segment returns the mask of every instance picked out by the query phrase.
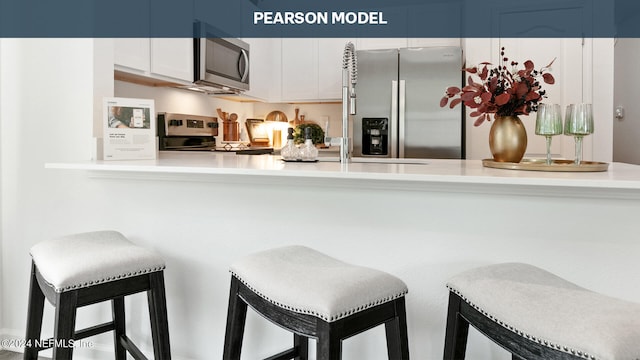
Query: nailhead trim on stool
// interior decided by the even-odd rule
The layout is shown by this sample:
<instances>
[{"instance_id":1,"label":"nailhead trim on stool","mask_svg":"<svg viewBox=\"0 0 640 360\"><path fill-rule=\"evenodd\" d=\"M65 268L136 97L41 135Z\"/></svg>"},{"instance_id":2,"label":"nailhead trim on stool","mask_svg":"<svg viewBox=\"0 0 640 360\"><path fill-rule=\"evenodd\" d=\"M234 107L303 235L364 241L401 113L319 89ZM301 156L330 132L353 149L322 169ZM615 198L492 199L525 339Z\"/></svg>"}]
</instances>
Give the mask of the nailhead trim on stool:
<instances>
[{"instance_id":1,"label":"nailhead trim on stool","mask_svg":"<svg viewBox=\"0 0 640 360\"><path fill-rule=\"evenodd\" d=\"M505 263L470 270L453 277L447 285L450 291L449 311L445 347L445 359L459 359L464 357L464 348L466 344L466 332L469 324L482 329L483 333L518 357L526 359L585 359L592 360L625 359L631 360L640 359L640 304L625 301L605 296L580 287L546 271L530 265L518 263Z\"/></svg>"},{"instance_id":2,"label":"nailhead trim on stool","mask_svg":"<svg viewBox=\"0 0 640 360\"><path fill-rule=\"evenodd\" d=\"M116 360L125 360L127 351L137 360L147 359L144 355L126 335L125 322L124 296L145 291L148 297L155 360L171 360L170 352L163 271L166 263L160 256L148 250L133 244L117 231L98 231L71 235L39 243L31 248L32 268L26 338L33 345L25 347L24 360L38 359L38 352L46 348L35 347L35 341L40 339L45 298L56 308L54 338L46 344L55 344L53 351L53 360L63 360L72 359L73 347L57 345L63 341L71 339L77 340L109 331L114 331ZM112 301L113 321L75 332L76 308L108 300Z\"/></svg>"},{"instance_id":3,"label":"nailhead trim on stool","mask_svg":"<svg viewBox=\"0 0 640 360\"><path fill-rule=\"evenodd\" d=\"M406 284L396 277L378 270L348 264L306 247L300 246L287 246L253 254L237 261L231 267L231 288L223 360L238 360L240 356L247 305L269 320L294 333L294 347L268 359L295 359L306 360L308 337L318 338L317 360L338 360L341 355L340 343L343 339L384 323L386 328L388 353L391 359L409 359L404 296L407 292Z\"/></svg>"}]
</instances>

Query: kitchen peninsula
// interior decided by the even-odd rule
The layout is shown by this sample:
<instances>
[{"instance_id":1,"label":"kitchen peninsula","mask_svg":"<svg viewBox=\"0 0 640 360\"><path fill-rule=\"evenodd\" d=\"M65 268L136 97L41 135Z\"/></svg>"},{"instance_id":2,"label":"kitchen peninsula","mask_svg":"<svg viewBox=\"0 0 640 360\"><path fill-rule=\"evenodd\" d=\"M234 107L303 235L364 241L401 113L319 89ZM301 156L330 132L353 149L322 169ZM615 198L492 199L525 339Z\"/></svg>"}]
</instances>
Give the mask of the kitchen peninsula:
<instances>
[{"instance_id":1,"label":"kitchen peninsula","mask_svg":"<svg viewBox=\"0 0 640 360\"><path fill-rule=\"evenodd\" d=\"M207 359L221 356L229 282L228 264L245 254L286 244L303 244L343 260L391 272L408 283L407 305L410 351L414 359L442 358L447 291L444 285L449 276L478 265L516 261L537 265L588 288L640 303L640 276L636 269L640 245L635 234L640 200L640 166L612 162L607 172L561 173L518 171L484 168L480 160L427 160L425 164L320 162L314 163L284 163L276 156L252 156L221 153L196 153L162 152L157 160L49 163L45 166L59 194L74 194L72 199L59 198L71 215L88 207L75 208L73 204L89 201L102 205L94 210L100 227L107 223L167 257L167 284L170 330L176 359ZM249 337L242 352L249 358L262 358L287 346L291 336L249 311L247 328L261 335ZM366 335L347 340L343 346L345 359L386 359L383 328L376 328ZM475 359L510 359L507 353L471 331L468 357ZM63 179L89 177L86 188L75 189ZM144 300L131 306L144 312Z\"/></svg>"},{"instance_id":2,"label":"kitchen peninsula","mask_svg":"<svg viewBox=\"0 0 640 360\"><path fill-rule=\"evenodd\" d=\"M102 99L114 96L156 99L156 111L211 115L219 105L247 118L271 110L271 106L209 99L205 106L185 91L129 86L113 79L112 39L1 39L1 110L2 266L0 329L2 339L24 337L30 269L29 248L42 240L73 233L110 229L120 231L135 243L160 253L167 260L166 285L172 354L176 360L207 360L221 357L229 290L229 264L248 253L287 244L305 244L336 258L390 272L408 283L407 306L410 348L412 359L442 359L447 292L444 285L449 276L479 265L511 261L529 262L581 285L609 295L640 302L640 272L636 271L640 247L637 237L640 174L637 166L613 163L606 173L538 173L483 168L480 161L429 161L428 165L348 163L287 164L268 156L231 157L217 153L165 153L156 161L98 162L86 161L103 126ZM585 40L599 71L582 71L596 78L587 87L589 96L600 104L593 149L585 153L585 159L610 162L612 145L610 113L613 106L612 59L613 39ZM243 355L246 359L264 358L289 346L292 337L250 311ZM344 342L345 359L385 360L384 331L379 328ZM152 347L145 296L127 300L128 334L147 354ZM471 332L468 358L480 360L511 359L503 350ZM487 127L475 128L468 122L466 157L480 160L487 151ZM112 335L94 337L95 347L78 349L77 359L113 359ZM108 303L81 309L78 326L100 323L112 313ZM477 38L466 41L467 63L487 60L491 47ZM287 71L289 81L296 84L301 76ZM45 321L44 334L51 334L53 321ZM338 118L323 107L316 114ZM45 316L52 316L52 306L45 306ZM574 43L560 38L555 44Z\"/></svg>"},{"instance_id":3,"label":"kitchen peninsula","mask_svg":"<svg viewBox=\"0 0 640 360\"><path fill-rule=\"evenodd\" d=\"M247 182L288 184L283 178L293 178L297 182L307 179L313 183L320 179L327 186L335 185L371 188L378 188L402 184L400 188L407 190L433 190L432 185L456 187L466 183L467 192L474 192L474 186L484 186L475 191L487 191L491 187L498 187L502 193L506 188L523 193L531 192L536 194L558 188L564 195L571 194L580 197L590 197L616 193L625 198L640 196L640 166L621 163L611 163L608 171L586 172L557 172L508 170L483 167L481 161L474 160L420 159L358 159L345 163L334 161L304 162L283 162L279 156L269 155L254 156L220 152L162 152L156 160L122 161L92 161L68 163L50 163L45 166L52 169L70 169L91 171L95 177L100 173L120 176L124 178L146 174L151 180L156 173L165 179L169 176L187 176L192 179L197 175L201 181L206 175L213 181L225 181L219 176L247 176Z\"/></svg>"}]
</instances>

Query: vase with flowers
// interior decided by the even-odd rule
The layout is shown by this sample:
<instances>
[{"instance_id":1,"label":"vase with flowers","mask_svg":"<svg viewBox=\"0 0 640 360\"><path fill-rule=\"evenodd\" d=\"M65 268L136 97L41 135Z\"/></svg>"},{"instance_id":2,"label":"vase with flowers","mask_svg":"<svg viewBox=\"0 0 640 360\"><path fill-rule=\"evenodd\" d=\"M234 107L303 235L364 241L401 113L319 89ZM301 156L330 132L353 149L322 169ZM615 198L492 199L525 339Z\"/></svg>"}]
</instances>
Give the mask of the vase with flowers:
<instances>
[{"instance_id":1,"label":"vase with flowers","mask_svg":"<svg viewBox=\"0 0 640 360\"><path fill-rule=\"evenodd\" d=\"M493 114L494 121L490 130L489 143L494 160L504 162L520 162L526 150L527 138L525 128L518 115L527 115L531 112L537 111L538 103L546 96L546 92L541 88L540 77L544 83L551 85L555 83L553 75L548 72L555 59L543 68L536 70L534 64L530 59L524 62L524 68L518 69L519 62L511 61L505 55L505 48L501 47L500 62L496 68L490 62L484 62L476 66L462 69L467 73L477 76L480 81L475 81L471 75L468 76L467 85L461 89L454 86L447 88L444 96L440 102L441 108L448 105L451 109L460 104L474 110L469 115L475 119L474 126L478 126L487 121L491 121L491 114Z\"/></svg>"}]
</instances>

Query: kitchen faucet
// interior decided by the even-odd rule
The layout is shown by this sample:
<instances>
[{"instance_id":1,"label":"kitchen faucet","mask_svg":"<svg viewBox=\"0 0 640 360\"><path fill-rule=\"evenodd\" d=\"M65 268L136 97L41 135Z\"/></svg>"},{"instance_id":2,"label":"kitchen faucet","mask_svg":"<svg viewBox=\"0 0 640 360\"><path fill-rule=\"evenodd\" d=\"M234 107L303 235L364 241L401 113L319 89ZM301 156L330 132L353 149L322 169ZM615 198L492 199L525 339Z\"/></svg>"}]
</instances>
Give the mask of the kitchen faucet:
<instances>
[{"instance_id":1,"label":"kitchen faucet","mask_svg":"<svg viewBox=\"0 0 640 360\"><path fill-rule=\"evenodd\" d=\"M340 161L343 163L347 162L349 158L349 143L348 138L349 126L348 121L349 115L356 115L356 97L355 88L357 80L357 59L355 47L352 42L348 42L345 46L343 54L343 63L342 67L343 71L342 82L342 136L340 148ZM349 90L349 81L351 85Z\"/></svg>"}]
</instances>

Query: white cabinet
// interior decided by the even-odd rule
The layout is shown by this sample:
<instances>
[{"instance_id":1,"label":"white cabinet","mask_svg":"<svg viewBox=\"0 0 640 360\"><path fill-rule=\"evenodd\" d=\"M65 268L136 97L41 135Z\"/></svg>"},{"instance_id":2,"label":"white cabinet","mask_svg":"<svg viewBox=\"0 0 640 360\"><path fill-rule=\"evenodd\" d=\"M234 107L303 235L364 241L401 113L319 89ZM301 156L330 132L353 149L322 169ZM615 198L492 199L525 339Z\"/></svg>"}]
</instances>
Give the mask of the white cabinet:
<instances>
[{"instance_id":1,"label":"white cabinet","mask_svg":"<svg viewBox=\"0 0 640 360\"><path fill-rule=\"evenodd\" d=\"M394 48L417 47L449 46L461 46L461 42L460 38L358 38L356 44L356 50L366 50L389 49Z\"/></svg>"},{"instance_id":2,"label":"white cabinet","mask_svg":"<svg viewBox=\"0 0 640 360\"><path fill-rule=\"evenodd\" d=\"M118 38L114 40L114 63L116 70L161 80L187 84L193 82L193 38L138 38L134 39Z\"/></svg>"},{"instance_id":3,"label":"white cabinet","mask_svg":"<svg viewBox=\"0 0 640 360\"><path fill-rule=\"evenodd\" d=\"M406 38L358 38L355 45L357 50L373 50L382 49L403 48L407 47L408 41Z\"/></svg>"},{"instance_id":4,"label":"white cabinet","mask_svg":"<svg viewBox=\"0 0 640 360\"><path fill-rule=\"evenodd\" d=\"M284 38L282 41L282 101L293 101L318 100L318 43L317 39L302 38Z\"/></svg>"},{"instance_id":5,"label":"white cabinet","mask_svg":"<svg viewBox=\"0 0 640 360\"><path fill-rule=\"evenodd\" d=\"M447 46L461 46L461 38L407 38L407 47L426 47Z\"/></svg>"},{"instance_id":6,"label":"white cabinet","mask_svg":"<svg viewBox=\"0 0 640 360\"><path fill-rule=\"evenodd\" d=\"M152 74L160 75L191 82L194 80L194 61L193 38L152 38L150 44L150 70Z\"/></svg>"},{"instance_id":7,"label":"white cabinet","mask_svg":"<svg viewBox=\"0 0 640 360\"><path fill-rule=\"evenodd\" d=\"M114 40L114 64L127 69L120 69L125 71L128 69L142 72L150 72L150 55L149 38L118 38Z\"/></svg>"},{"instance_id":8,"label":"white cabinet","mask_svg":"<svg viewBox=\"0 0 640 360\"><path fill-rule=\"evenodd\" d=\"M271 102L280 100L281 94L281 67L280 39L268 38L244 38L243 41L247 42L250 46L249 52L250 56L250 67L249 71L250 89L244 94L252 98Z\"/></svg>"},{"instance_id":9,"label":"white cabinet","mask_svg":"<svg viewBox=\"0 0 640 360\"><path fill-rule=\"evenodd\" d=\"M338 39L328 38L326 39L318 39L318 52L319 56L318 69L318 75L319 79L318 83L319 99L341 99L342 93L342 77L343 55L345 44L349 41L353 41L353 39Z\"/></svg>"},{"instance_id":10,"label":"white cabinet","mask_svg":"<svg viewBox=\"0 0 640 360\"><path fill-rule=\"evenodd\" d=\"M305 39L282 39L282 101L339 101L341 97L342 69L342 58L344 46L351 39L339 38L310 38Z\"/></svg>"}]
</instances>

